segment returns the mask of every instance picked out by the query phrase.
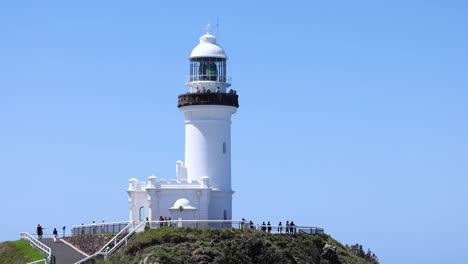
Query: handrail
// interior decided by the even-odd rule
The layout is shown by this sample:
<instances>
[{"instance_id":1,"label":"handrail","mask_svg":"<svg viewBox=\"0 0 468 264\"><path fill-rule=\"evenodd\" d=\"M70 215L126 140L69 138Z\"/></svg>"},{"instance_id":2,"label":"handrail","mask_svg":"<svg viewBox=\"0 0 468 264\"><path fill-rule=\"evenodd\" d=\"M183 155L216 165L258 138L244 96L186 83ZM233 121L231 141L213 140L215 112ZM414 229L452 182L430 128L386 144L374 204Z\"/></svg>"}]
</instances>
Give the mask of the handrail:
<instances>
[{"instance_id":1,"label":"handrail","mask_svg":"<svg viewBox=\"0 0 468 264\"><path fill-rule=\"evenodd\" d=\"M31 245L36 248L43 252L46 256L45 262L48 263L50 262L52 254L50 248L38 240L33 236L30 234L26 232L21 232L20 235L20 239L23 239L28 240ZM39 261L33 262L30 263L38 263L44 260L39 260Z\"/></svg>"},{"instance_id":2,"label":"handrail","mask_svg":"<svg viewBox=\"0 0 468 264\"><path fill-rule=\"evenodd\" d=\"M186 84L190 84L192 82L219 82L229 84L231 84L232 77L230 76L215 74L195 74L193 75L185 76L185 82Z\"/></svg>"},{"instance_id":3,"label":"handrail","mask_svg":"<svg viewBox=\"0 0 468 264\"><path fill-rule=\"evenodd\" d=\"M43 263L47 264L47 259L43 259L39 260L27 263L25 264L34 264Z\"/></svg>"},{"instance_id":4,"label":"handrail","mask_svg":"<svg viewBox=\"0 0 468 264\"><path fill-rule=\"evenodd\" d=\"M80 261L74 263L74 264L78 264L85 263L90 260L94 258L94 256L95 258L97 254L92 254L94 255L91 255L81 260L78 260Z\"/></svg>"},{"instance_id":5,"label":"handrail","mask_svg":"<svg viewBox=\"0 0 468 264\"><path fill-rule=\"evenodd\" d=\"M118 236L122 234L124 230L127 230L127 228L132 227L133 227L134 223L132 220L124 229L123 229L118 233L107 243L97 252L103 252L111 243L112 242L116 243L116 241L118 238ZM129 231L129 233L136 229L135 228L131 228L133 229Z\"/></svg>"},{"instance_id":6,"label":"handrail","mask_svg":"<svg viewBox=\"0 0 468 264\"><path fill-rule=\"evenodd\" d=\"M130 228L129 233L129 234L135 232L137 228L133 228L134 223L133 221L128 223L129 224L118 233L107 243L98 251L92 255L89 256L79 261L74 263L75 264L80 264L92 259L99 255L103 255L103 253L106 257L108 253L107 249L112 242L115 244L113 248L114 248L121 242L117 242L118 237L126 230ZM128 237L128 234L121 240L122 241L123 240ZM144 222L141 223L145 223L145 220ZM137 226L139 226L142 224L140 223L141 224Z\"/></svg>"},{"instance_id":7,"label":"handrail","mask_svg":"<svg viewBox=\"0 0 468 264\"><path fill-rule=\"evenodd\" d=\"M112 254L117 248L125 242L126 244L128 239L128 238L136 232L143 226L146 225L147 221L143 221L140 223L135 227L123 238L116 244L115 244L113 248L112 248L106 252L106 258L108 254Z\"/></svg>"}]
</instances>

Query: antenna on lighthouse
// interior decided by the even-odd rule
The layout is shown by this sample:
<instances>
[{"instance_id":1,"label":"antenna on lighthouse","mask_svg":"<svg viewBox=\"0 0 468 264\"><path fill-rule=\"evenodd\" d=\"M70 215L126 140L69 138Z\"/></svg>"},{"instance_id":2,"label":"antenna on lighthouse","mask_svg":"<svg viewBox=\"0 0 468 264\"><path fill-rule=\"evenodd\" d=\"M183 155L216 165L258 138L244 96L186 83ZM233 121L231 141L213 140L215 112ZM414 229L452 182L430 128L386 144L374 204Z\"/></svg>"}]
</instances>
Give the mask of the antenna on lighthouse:
<instances>
[{"instance_id":1,"label":"antenna on lighthouse","mask_svg":"<svg viewBox=\"0 0 468 264\"><path fill-rule=\"evenodd\" d=\"M203 28L206 32L206 34L210 34L212 30L212 28L211 24L207 24L207 26Z\"/></svg>"},{"instance_id":2,"label":"antenna on lighthouse","mask_svg":"<svg viewBox=\"0 0 468 264\"><path fill-rule=\"evenodd\" d=\"M216 29L216 36L219 37L219 17L217 17L216 24L217 25L212 26L211 24L207 24L207 26L203 28L204 32L205 30L207 34L211 34L214 29Z\"/></svg>"}]
</instances>

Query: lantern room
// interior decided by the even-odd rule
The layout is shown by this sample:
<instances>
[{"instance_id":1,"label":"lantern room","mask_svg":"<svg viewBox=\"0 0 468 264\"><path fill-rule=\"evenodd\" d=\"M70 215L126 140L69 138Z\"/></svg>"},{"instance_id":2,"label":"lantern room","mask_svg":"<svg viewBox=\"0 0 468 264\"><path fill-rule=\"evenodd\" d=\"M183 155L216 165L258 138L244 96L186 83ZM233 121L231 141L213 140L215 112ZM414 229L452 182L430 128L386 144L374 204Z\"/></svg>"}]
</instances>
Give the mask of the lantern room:
<instances>
[{"instance_id":1,"label":"lantern room","mask_svg":"<svg viewBox=\"0 0 468 264\"><path fill-rule=\"evenodd\" d=\"M212 92L216 91L221 92L226 92L226 88L230 86L230 82L226 74L226 62L228 58L223 48L216 43L216 36L207 33L200 38L200 42L192 51L189 58L190 62L190 76L186 85L190 90L191 93L195 92L206 91Z\"/></svg>"}]
</instances>

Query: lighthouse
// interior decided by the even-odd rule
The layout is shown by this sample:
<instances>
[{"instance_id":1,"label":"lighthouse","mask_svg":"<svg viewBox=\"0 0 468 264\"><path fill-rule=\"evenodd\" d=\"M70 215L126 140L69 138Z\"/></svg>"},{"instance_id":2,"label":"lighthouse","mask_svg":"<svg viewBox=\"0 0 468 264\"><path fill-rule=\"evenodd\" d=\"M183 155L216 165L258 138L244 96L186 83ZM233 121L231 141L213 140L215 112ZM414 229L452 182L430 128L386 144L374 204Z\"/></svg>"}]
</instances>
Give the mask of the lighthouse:
<instances>
[{"instance_id":1,"label":"lighthouse","mask_svg":"<svg viewBox=\"0 0 468 264\"><path fill-rule=\"evenodd\" d=\"M227 61L228 57L225 51L217 42L217 38L209 32L200 37L199 42L191 52L189 58L190 73L185 84L188 92L178 95L178 107L184 116L185 136L185 154L184 161L176 160L176 179L167 180L152 174L145 183L134 178L129 180L129 187L127 191L129 197L130 219L138 223L146 218L155 221L168 216L174 219L199 220L232 220L232 197L234 192L231 187L231 118L239 106L237 91L230 89L230 79L227 75Z\"/></svg>"},{"instance_id":2,"label":"lighthouse","mask_svg":"<svg viewBox=\"0 0 468 264\"><path fill-rule=\"evenodd\" d=\"M185 116L185 164L188 181L201 181L208 178L212 189L209 215L209 219L231 219L232 213L231 162L231 117L238 109L238 94L233 90L226 91L230 86L226 64L228 58L223 48L217 44L216 37L208 33L200 37L200 42L192 51L189 58L190 64L190 75L186 84L189 92L179 95L178 108Z\"/></svg>"}]
</instances>

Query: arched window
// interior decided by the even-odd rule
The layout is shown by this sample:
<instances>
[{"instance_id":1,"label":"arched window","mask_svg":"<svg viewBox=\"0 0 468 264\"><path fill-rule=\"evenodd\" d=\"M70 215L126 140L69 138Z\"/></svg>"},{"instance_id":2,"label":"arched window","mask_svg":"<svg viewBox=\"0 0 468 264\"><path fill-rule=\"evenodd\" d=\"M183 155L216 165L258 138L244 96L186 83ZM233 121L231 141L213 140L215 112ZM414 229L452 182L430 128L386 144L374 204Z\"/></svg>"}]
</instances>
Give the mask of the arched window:
<instances>
[{"instance_id":1,"label":"arched window","mask_svg":"<svg viewBox=\"0 0 468 264\"><path fill-rule=\"evenodd\" d=\"M144 207L140 207L139 212L139 217L140 221L144 221L145 219L145 209Z\"/></svg>"}]
</instances>

